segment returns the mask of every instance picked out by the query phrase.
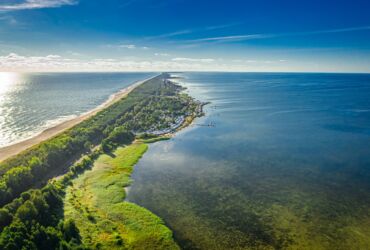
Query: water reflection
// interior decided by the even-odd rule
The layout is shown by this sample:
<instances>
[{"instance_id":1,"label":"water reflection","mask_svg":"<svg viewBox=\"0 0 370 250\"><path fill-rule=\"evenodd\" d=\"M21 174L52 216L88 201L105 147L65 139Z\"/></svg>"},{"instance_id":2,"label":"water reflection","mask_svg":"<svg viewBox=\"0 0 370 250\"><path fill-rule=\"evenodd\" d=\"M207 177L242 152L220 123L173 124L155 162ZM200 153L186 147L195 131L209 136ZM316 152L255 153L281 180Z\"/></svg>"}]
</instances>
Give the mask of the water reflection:
<instances>
[{"instance_id":1,"label":"water reflection","mask_svg":"<svg viewBox=\"0 0 370 250\"><path fill-rule=\"evenodd\" d=\"M5 93L5 92L9 91L11 86L17 82L20 77L21 76L17 73L7 72L0 72L0 95Z\"/></svg>"}]
</instances>

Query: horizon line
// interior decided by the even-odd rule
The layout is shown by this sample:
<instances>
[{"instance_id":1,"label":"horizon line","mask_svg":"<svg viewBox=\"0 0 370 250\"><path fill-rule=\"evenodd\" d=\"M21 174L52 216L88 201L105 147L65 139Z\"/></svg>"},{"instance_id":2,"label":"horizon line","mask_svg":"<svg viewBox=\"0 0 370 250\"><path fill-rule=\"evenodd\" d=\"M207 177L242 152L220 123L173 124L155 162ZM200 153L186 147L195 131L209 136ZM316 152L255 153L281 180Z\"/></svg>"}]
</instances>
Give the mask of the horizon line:
<instances>
[{"instance_id":1,"label":"horizon line","mask_svg":"<svg viewBox=\"0 0 370 250\"><path fill-rule=\"evenodd\" d=\"M107 70L101 71L88 71L90 70L84 71L1 71L0 69L0 73L18 73L22 74L31 73L84 73L172 73L176 72L187 73L290 73L295 74L299 73L304 74L370 74L370 71L366 72L366 71L328 71L244 71L232 70L228 71L218 70L179 70L165 71L157 70L149 71L151 70L131 71L105 71Z\"/></svg>"}]
</instances>

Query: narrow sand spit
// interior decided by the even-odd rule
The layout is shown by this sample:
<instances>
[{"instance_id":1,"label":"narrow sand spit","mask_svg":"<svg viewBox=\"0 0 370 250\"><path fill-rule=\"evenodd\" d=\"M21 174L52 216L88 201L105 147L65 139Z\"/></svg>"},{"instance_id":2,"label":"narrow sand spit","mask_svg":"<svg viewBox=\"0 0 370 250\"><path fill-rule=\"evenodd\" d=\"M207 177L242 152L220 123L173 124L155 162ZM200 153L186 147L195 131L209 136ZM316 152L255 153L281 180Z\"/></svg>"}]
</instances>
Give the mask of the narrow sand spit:
<instances>
[{"instance_id":1,"label":"narrow sand spit","mask_svg":"<svg viewBox=\"0 0 370 250\"><path fill-rule=\"evenodd\" d=\"M130 92L143 83L153 78L154 77L141 81L136 82L129 86L110 96L108 100L96 108L80 116L71 119L52 127L45 130L39 134L29 139L4 147L0 148L0 162L25 150L50 138L55 136L68 129L93 116L102 110L108 107L119 100L128 95Z\"/></svg>"}]
</instances>

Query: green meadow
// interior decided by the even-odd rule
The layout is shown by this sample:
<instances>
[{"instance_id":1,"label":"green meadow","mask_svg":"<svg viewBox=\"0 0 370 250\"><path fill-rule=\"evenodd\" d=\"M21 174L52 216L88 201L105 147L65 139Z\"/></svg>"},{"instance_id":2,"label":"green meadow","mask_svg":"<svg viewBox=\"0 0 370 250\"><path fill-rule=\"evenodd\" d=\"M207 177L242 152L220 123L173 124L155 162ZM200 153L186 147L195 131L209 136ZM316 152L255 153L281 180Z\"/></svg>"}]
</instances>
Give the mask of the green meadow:
<instances>
[{"instance_id":1,"label":"green meadow","mask_svg":"<svg viewBox=\"0 0 370 250\"><path fill-rule=\"evenodd\" d=\"M73 219L80 232L84 245L94 248L103 249L179 249L173 240L171 231L166 227L161 219L145 209L132 203L124 201L126 195L125 188L131 183L130 176L134 166L148 148L147 144L141 143L134 143L125 147L120 147L115 151L110 154L103 154L96 160L91 170L87 171L74 180L71 185L67 190L64 202L64 216L66 220Z\"/></svg>"}]
</instances>

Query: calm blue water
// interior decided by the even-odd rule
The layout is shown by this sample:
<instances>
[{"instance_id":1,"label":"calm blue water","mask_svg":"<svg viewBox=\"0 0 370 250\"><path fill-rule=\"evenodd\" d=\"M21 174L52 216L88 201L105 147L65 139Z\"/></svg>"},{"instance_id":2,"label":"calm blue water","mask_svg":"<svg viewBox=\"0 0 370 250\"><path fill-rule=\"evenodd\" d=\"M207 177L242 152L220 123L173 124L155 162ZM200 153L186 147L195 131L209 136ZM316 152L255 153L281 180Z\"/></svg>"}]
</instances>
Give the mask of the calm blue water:
<instances>
[{"instance_id":1,"label":"calm blue water","mask_svg":"<svg viewBox=\"0 0 370 250\"><path fill-rule=\"evenodd\" d=\"M128 86L136 81L145 79L153 75L149 73L56 73L32 74L10 73L0 73L0 147L25 139L38 133L45 129L62 121L76 116L86 112L98 106L108 99L110 95Z\"/></svg>"},{"instance_id":2,"label":"calm blue water","mask_svg":"<svg viewBox=\"0 0 370 250\"><path fill-rule=\"evenodd\" d=\"M212 102L206 108L206 116L196 120L194 125L182 131L173 139L153 144L137 165L133 174L134 182L129 192L128 199L155 212L174 230L176 238L185 249L241 249L250 248L339 249L370 249L370 74L323 74L185 73L180 81L191 95L202 101ZM209 127L196 126L213 122L217 126Z\"/></svg>"}]
</instances>

